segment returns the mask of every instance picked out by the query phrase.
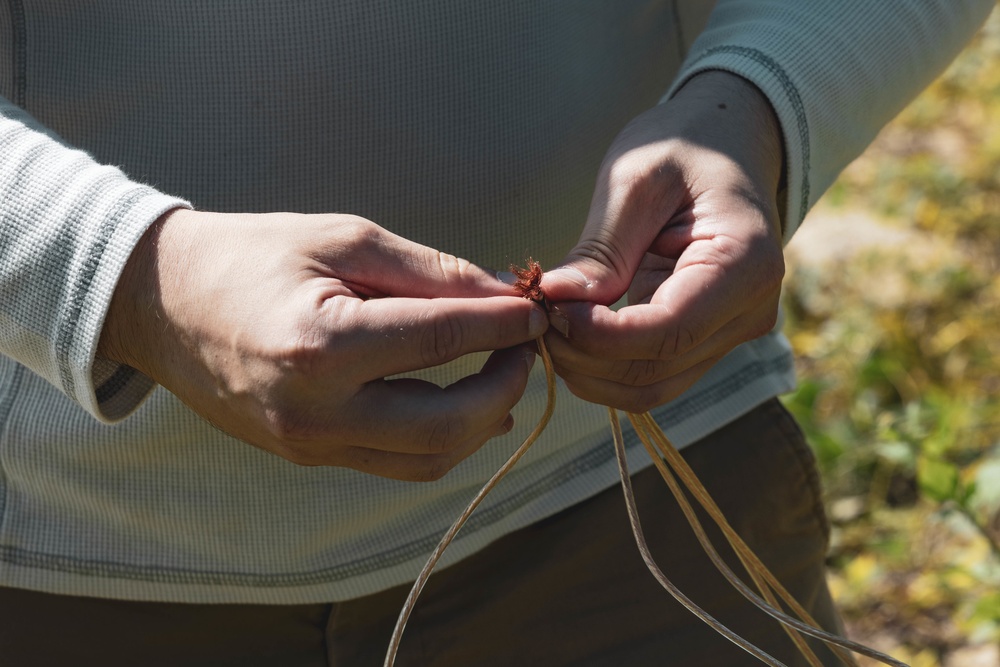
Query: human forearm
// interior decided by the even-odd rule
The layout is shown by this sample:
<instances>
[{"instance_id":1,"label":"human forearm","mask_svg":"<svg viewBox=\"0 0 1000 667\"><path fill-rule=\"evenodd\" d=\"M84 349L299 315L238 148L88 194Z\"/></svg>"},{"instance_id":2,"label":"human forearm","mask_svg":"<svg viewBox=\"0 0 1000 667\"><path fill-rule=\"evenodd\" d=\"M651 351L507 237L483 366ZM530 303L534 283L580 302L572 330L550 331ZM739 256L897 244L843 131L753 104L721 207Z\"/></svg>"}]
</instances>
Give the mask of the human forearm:
<instances>
[{"instance_id":1,"label":"human forearm","mask_svg":"<svg viewBox=\"0 0 1000 667\"><path fill-rule=\"evenodd\" d=\"M947 66L996 4L991 0L847 0L840 2L820 0L719 0L706 30L695 43L669 96L674 94L685 81L698 72L715 69L731 71L751 81L769 98L782 125L786 152L787 198L783 213L786 241L794 232L805 213L853 158L860 154L885 123Z\"/></svg>"},{"instance_id":2,"label":"human forearm","mask_svg":"<svg viewBox=\"0 0 1000 667\"><path fill-rule=\"evenodd\" d=\"M0 232L0 352L15 359L51 382L97 417L111 421L125 416L152 386L148 379L107 361L95 361L95 353L104 317L119 275L135 243L145 229L165 211L185 203L129 179L116 168L98 164L85 153L65 145L22 110L0 98ZM116 391L104 382L113 377Z\"/></svg>"}]
</instances>

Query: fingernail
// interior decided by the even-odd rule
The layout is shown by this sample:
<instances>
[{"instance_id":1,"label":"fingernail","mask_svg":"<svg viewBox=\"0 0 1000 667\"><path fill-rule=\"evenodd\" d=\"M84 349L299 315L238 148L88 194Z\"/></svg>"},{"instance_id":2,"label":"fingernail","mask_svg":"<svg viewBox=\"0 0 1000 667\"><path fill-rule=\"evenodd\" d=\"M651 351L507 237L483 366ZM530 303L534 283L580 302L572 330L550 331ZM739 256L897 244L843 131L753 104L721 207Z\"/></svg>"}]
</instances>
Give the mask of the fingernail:
<instances>
[{"instance_id":1,"label":"fingernail","mask_svg":"<svg viewBox=\"0 0 1000 667\"><path fill-rule=\"evenodd\" d=\"M529 314L529 337L536 338L544 333L548 327L548 319L544 311L539 307L533 307Z\"/></svg>"},{"instance_id":2,"label":"fingernail","mask_svg":"<svg viewBox=\"0 0 1000 667\"><path fill-rule=\"evenodd\" d=\"M554 276L573 283L584 288L590 288L593 284L580 270L570 267L563 267L550 270L544 274L544 278L551 278Z\"/></svg>"},{"instance_id":3,"label":"fingernail","mask_svg":"<svg viewBox=\"0 0 1000 667\"><path fill-rule=\"evenodd\" d=\"M532 369L536 359L536 354L533 350L529 349L525 349L524 354L524 359L526 364L529 371Z\"/></svg>"},{"instance_id":4,"label":"fingernail","mask_svg":"<svg viewBox=\"0 0 1000 667\"><path fill-rule=\"evenodd\" d=\"M548 314L549 324L566 338L569 338L569 323L568 319L563 312L560 311L558 307L552 306Z\"/></svg>"},{"instance_id":5,"label":"fingernail","mask_svg":"<svg viewBox=\"0 0 1000 667\"><path fill-rule=\"evenodd\" d=\"M508 271L496 271L496 278L501 282L507 285L513 286L517 282L517 278L512 272Z\"/></svg>"}]
</instances>

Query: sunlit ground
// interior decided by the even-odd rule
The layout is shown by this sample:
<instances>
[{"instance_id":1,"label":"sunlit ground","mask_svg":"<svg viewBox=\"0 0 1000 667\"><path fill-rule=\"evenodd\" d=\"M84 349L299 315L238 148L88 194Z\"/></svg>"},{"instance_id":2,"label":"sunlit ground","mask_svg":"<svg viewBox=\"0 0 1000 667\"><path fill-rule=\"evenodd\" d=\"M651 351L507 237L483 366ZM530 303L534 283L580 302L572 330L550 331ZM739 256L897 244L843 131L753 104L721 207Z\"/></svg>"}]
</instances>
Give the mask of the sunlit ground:
<instances>
[{"instance_id":1,"label":"sunlit ground","mask_svg":"<svg viewBox=\"0 0 1000 667\"><path fill-rule=\"evenodd\" d=\"M822 464L834 530L830 556L831 584L851 634L915 666L975 667L1000 665L1000 359L1000 9L979 36L948 71L881 134L876 143L847 170L810 217L789 250L790 271L786 287L787 328L797 353L801 387L785 401L802 423Z\"/></svg>"}]
</instances>

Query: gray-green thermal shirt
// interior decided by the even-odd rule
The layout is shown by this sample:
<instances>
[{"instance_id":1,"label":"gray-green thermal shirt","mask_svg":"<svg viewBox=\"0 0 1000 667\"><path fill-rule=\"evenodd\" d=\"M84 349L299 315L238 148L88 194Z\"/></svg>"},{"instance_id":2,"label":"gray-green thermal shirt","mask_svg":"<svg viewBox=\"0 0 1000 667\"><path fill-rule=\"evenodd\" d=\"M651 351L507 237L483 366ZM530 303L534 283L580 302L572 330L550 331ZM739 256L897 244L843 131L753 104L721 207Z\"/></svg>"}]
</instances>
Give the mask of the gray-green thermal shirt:
<instances>
[{"instance_id":1,"label":"gray-green thermal shirt","mask_svg":"<svg viewBox=\"0 0 1000 667\"><path fill-rule=\"evenodd\" d=\"M721 0L709 19L712 3L676 0L580 0L576 2L435 0L303 0L0 0L0 585L71 594L178 601L289 603L341 600L411 580L444 529L522 438L543 409L543 379L537 371L516 411L517 429L492 442L435 484L403 483L336 468L303 468L229 438L206 424L171 395L134 370L95 358L98 337L120 272L139 236L163 213L180 205L219 211L347 212L364 216L409 239L498 269L532 256L551 267L573 246L585 219L598 166L616 132L691 75L707 69L726 69L752 80L770 99L783 127L787 164L784 221L790 236L811 204L896 111L946 65L994 6L992 0ZM604 410L560 391L555 419L537 446L488 499L445 558L452 563L504 535L593 495L616 480ZM654 413L677 444L687 444L793 385L792 358L786 340L777 332L737 348L682 396ZM475 355L424 374L442 385L478 370L483 357Z\"/></svg>"}]
</instances>

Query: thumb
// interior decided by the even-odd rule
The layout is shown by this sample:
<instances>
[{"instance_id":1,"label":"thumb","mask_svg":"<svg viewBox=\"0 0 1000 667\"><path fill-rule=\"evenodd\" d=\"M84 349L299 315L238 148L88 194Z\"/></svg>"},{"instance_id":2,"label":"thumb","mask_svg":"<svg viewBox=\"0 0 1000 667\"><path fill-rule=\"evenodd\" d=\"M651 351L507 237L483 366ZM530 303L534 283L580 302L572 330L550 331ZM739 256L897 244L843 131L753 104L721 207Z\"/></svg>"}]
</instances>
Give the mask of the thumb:
<instances>
[{"instance_id":1,"label":"thumb","mask_svg":"<svg viewBox=\"0 0 1000 667\"><path fill-rule=\"evenodd\" d=\"M678 209L675 183L677 177L673 169L655 169L659 162L650 163L643 152L630 151L612 161L610 167L602 167L587 220L579 240L560 265L544 275L541 287L550 301L586 301L610 306L625 294L643 258L659 234Z\"/></svg>"},{"instance_id":2,"label":"thumb","mask_svg":"<svg viewBox=\"0 0 1000 667\"><path fill-rule=\"evenodd\" d=\"M611 237L607 229L591 232L589 224L576 246L568 254L560 265L544 273L541 286L548 299L553 302L568 301L586 301L610 306L626 293L649 244L643 244L635 237L623 243Z\"/></svg>"}]
</instances>

